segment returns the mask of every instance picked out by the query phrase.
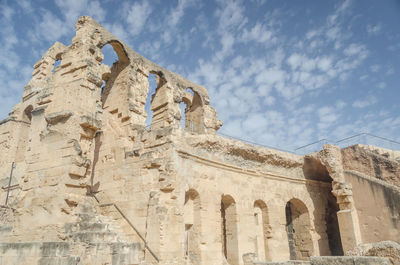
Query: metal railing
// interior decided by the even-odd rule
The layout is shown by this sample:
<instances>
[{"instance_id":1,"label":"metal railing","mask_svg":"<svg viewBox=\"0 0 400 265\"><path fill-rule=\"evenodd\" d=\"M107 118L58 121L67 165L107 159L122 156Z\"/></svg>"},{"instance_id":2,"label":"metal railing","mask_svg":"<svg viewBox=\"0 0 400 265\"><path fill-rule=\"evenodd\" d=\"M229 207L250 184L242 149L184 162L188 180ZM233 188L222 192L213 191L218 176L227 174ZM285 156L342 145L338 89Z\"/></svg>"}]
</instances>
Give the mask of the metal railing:
<instances>
[{"instance_id":1,"label":"metal railing","mask_svg":"<svg viewBox=\"0 0 400 265\"><path fill-rule=\"evenodd\" d=\"M400 150L400 142L387 138L379 136L369 133L359 133L354 135L340 139L335 141L326 139L322 139L318 141L296 148L295 151L298 154L305 154L321 150L324 143L325 144L331 144L339 146L343 148L357 144L370 145L376 146L376 147L389 149L391 151L396 150Z\"/></svg>"},{"instance_id":2,"label":"metal railing","mask_svg":"<svg viewBox=\"0 0 400 265\"><path fill-rule=\"evenodd\" d=\"M235 140L241 141L249 144L254 145L271 149L274 149L279 151L291 153L295 153L295 151L292 151L284 149L277 147L270 146L263 144L247 140L240 138L236 136L232 136L224 133L218 132L217 131L217 135L227 138L229 138Z\"/></svg>"},{"instance_id":3,"label":"metal railing","mask_svg":"<svg viewBox=\"0 0 400 265\"><path fill-rule=\"evenodd\" d=\"M159 262L159 258L157 256L151 249L148 245L146 240L141 234L138 230L128 218L122 211L115 203L112 203L100 204L100 202L96 195L93 193L90 194L92 195L99 204L99 207L103 207L112 206L116 209L127 222L131 228L135 231L144 244L144 246L150 253L157 262Z\"/></svg>"},{"instance_id":4,"label":"metal railing","mask_svg":"<svg viewBox=\"0 0 400 265\"><path fill-rule=\"evenodd\" d=\"M6 199L5 204L6 207L8 203L10 189L12 177L14 168L15 168L15 162L12 162L11 170L9 180L7 191Z\"/></svg>"},{"instance_id":5,"label":"metal railing","mask_svg":"<svg viewBox=\"0 0 400 265\"><path fill-rule=\"evenodd\" d=\"M379 136L369 133L360 133L334 141L326 138L298 147L293 150L290 150L274 146L263 144L248 140L242 138L217 131L217 135L227 138L247 143L253 145L290 153L302 155L322 150L324 144L331 144L338 145L342 148L352 145L358 144L371 145L392 150L400 150L400 142L387 138ZM147 131L151 130L151 126L164 121L168 119L164 118L153 122L145 127ZM202 124L190 121L193 125L198 125L203 126ZM191 132L194 130L189 130L183 128L181 129ZM370 139L376 139L374 141Z\"/></svg>"}]
</instances>

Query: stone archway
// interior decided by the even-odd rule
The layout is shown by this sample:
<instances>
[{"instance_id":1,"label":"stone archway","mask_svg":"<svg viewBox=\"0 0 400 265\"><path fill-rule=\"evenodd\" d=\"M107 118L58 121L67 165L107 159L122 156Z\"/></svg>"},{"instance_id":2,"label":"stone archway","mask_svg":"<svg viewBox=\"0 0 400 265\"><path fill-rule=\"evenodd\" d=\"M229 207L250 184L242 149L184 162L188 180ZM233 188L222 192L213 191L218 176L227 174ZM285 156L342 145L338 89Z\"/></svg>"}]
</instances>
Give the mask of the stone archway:
<instances>
[{"instance_id":1,"label":"stone archway","mask_svg":"<svg viewBox=\"0 0 400 265\"><path fill-rule=\"evenodd\" d=\"M291 199L286 205L285 211L286 213L286 229L287 233L291 260L308 260L311 255L313 255L313 244L311 235L310 230L310 218L308 210L306 206L303 202L298 199Z\"/></svg>"},{"instance_id":2,"label":"stone archway","mask_svg":"<svg viewBox=\"0 0 400 265\"><path fill-rule=\"evenodd\" d=\"M239 265L238 240L237 215L236 207L236 203L234 199L229 195L223 195L221 201L221 226L222 234L221 232L222 250L223 256L230 265Z\"/></svg>"}]
</instances>

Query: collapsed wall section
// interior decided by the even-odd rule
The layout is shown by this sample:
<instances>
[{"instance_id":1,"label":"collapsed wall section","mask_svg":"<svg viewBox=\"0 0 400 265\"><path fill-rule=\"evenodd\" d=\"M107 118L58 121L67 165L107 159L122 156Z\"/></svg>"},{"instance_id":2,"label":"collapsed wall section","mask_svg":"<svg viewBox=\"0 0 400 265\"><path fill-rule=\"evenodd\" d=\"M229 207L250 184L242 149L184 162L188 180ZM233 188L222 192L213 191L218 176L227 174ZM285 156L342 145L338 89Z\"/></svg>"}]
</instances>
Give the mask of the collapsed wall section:
<instances>
[{"instance_id":1,"label":"collapsed wall section","mask_svg":"<svg viewBox=\"0 0 400 265\"><path fill-rule=\"evenodd\" d=\"M14 243L18 241L67 242L73 251L67 255L85 255L85 248L93 245L93 240L100 240L91 251L103 251L104 260L110 260L110 252L118 248L134 249L134 260L156 262L155 255L162 263L179 264L186 262L193 264L243 264L242 255L249 252L257 253L259 261L272 260L280 261L294 258L307 260L313 255L341 254L341 247L332 247L343 237L345 251L360 242L356 210L358 197L352 193L347 164L343 165L340 148L329 146L315 156L305 157L269 149L251 146L242 142L226 139L215 135L222 124L210 103L206 89L143 58L89 17L80 17L76 25L76 35L68 47L56 42L34 67L33 78L25 88L22 101L16 105L6 120L0 123L0 151L6 154L0 158L1 200L5 197L5 187L12 162L16 162L11 199L7 214L7 228L0 231L0 241ZM119 58L112 66L104 65L102 48L110 44ZM149 75L156 75L156 90L150 101L151 114L145 111L146 98L149 93ZM152 115L152 123L147 127L145 121L148 115ZM178 105L183 102L187 108L182 113ZM337 226L336 211L339 215L340 231ZM37 253L41 246L32 244ZM179 128L184 115L185 126Z\"/></svg>"}]
</instances>

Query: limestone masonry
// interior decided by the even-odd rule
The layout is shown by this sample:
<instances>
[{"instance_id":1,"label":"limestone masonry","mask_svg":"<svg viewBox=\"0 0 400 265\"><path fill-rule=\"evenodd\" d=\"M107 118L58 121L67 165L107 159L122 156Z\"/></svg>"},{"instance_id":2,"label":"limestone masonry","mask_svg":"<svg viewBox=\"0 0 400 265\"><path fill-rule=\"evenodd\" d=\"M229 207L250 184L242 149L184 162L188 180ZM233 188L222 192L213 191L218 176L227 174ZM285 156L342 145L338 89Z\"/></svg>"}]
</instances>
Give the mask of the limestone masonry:
<instances>
[{"instance_id":1,"label":"limestone masonry","mask_svg":"<svg viewBox=\"0 0 400 265\"><path fill-rule=\"evenodd\" d=\"M255 146L216 135L222 125L204 87L194 84L142 57L89 17L80 17L76 25L76 35L69 46L56 42L34 66L33 78L25 87L21 101L0 124L0 265L21 264L199 264L210 265L301 264L400 264L400 156L398 152L360 145L343 148L328 144L320 151L303 156ZM151 100L152 123L146 127L145 103L148 95L150 75L156 75L157 89ZM102 47L111 44L119 59L110 67L102 63L103 58ZM186 103L185 114L180 111L180 102ZM185 127L181 128L183 116Z\"/></svg>"}]
</instances>

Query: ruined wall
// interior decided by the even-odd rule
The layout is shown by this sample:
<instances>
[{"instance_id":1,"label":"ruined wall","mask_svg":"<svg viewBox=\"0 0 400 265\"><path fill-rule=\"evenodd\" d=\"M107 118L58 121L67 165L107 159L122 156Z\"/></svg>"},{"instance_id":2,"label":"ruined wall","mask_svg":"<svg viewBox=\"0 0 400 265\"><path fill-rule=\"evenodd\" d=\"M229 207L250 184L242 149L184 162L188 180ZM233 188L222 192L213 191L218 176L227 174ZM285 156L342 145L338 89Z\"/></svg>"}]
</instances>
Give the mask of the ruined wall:
<instances>
[{"instance_id":1,"label":"ruined wall","mask_svg":"<svg viewBox=\"0 0 400 265\"><path fill-rule=\"evenodd\" d=\"M224 259L224 245L235 244L236 254L229 262L229 249L227 257L229 264L242 264L242 255L249 252L258 253L260 261L282 261L290 259L285 207L290 200L297 200L304 204L305 218L303 222L309 225L304 231L297 231L297 235L305 242L308 236L300 233L309 233L311 245L304 254L305 259L312 255L332 255L327 234L326 211L330 194L332 187L330 182L307 179L303 172L303 157L267 149L251 147L242 143L218 137L213 138L185 136L185 140L179 141L175 162L179 167L176 178L176 188L171 195L176 193L177 199L167 199L180 211L184 198L185 191L193 190L198 193L200 204L200 241L207 249L200 248L201 258L200 264L222 264ZM223 218L221 218L221 208L228 203L234 204L234 214L225 210L226 228L228 237L224 244L223 233ZM184 227L181 220L182 216L171 213L169 224L183 231ZM184 239L181 235L181 248L174 251L183 252ZM170 247L170 256L176 255ZM231 202L223 202L227 196ZM165 241L173 240L173 235ZM262 229L255 229L259 224ZM229 226L234 226L234 231Z\"/></svg>"},{"instance_id":2,"label":"ruined wall","mask_svg":"<svg viewBox=\"0 0 400 265\"><path fill-rule=\"evenodd\" d=\"M399 203L400 199L400 192L399 188L400 182L400 165L395 152L387 150L360 145L354 145L341 150L346 181L351 183L360 226L361 235L363 243L370 243L388 240L399 241L400 213Z\"/></svg>"},{"instance_id":3,"label":"ruined wall","mask_svg":"<svg viewBox=\"0 0 400 265\"><path fill-rule=\"evenodd\" d=\"M385 150L377 148L373 148L368 146L359 145L355 145L342 149L343 160L344 168L348 170L356 171L364 175L376 178L384 181L391 185L395 185L400 187L400 161L398 157L394 151L389 150Z\"/></svg>"},{"instance_id":4,"label":"ruined wall","mask_svg":"<svg viewBox=\"0 0 400 265\"><path fill-rule=\"evenodd\" d=\"M400 204L400 189L389 185L386 183L364 175L354 171L347 171L345 175L346 181L350 182L353 188L353 195L359 219L361 235L363 243L372 243L387 240L391 240L396 242L400 242Z\"/></svg>"},{"instance_id":5,"label":"ruined wall","mask_svg":"<svg viewBox=\"0 0 400 265\"><path fill-rule=\"evenodd\" d=\"M16 163L9 206L1 208L0 243L0 262L12 256L16 263L25 261L26 256L40 264L46 256L54 262L69 261L73 264L102 264L106 262L117 264L220 264L243 265L242 254L256 252L259 261L283 261L292 258L308 260L311 255L342 255L341 238L347 249L360 242L357 232L358 224L356 206L361 219L365 211L356 194L353 199L350 183L355 181L344 169L349 170L351 165L343 166L340 148L328 145L320 154L305 157L270 149L257 147L215 135L222 124L210 102L206 89L145 59L119 40L89 17L80 17L76 25L76 35L68 47L56 42L34 66L32 79L25 88L21 102L15 106L6 120L0 123L0 152L6 154L0 157L0 199L4 200L12 161ZM147 127L145 106L150 75L156 75L157 88L151 99L152 123ZM111 45L119 58L111 67L103 64L102 47ZM183 101L187 106L182 114L179 106ZM180 123L185 113L185 125L181 128ZM391 211L397 208L387 202Z\"/></svg>"}]
</instances>

